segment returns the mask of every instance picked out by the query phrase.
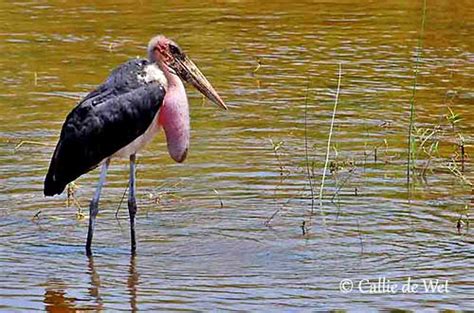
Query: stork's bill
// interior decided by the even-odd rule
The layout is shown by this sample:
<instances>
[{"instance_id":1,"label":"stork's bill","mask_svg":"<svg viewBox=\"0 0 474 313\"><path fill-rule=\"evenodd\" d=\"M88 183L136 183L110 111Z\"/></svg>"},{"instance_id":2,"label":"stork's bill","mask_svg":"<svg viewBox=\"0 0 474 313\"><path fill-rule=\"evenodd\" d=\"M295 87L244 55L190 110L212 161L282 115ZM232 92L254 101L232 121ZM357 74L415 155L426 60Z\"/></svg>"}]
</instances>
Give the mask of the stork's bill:
<instances>
[{"instance_id":1,"label":"stork's bill","mask_svg":"<svg viewBox=\"0 0 474 313\"><path fill-rule=\"evenodd\" d=\"M191 84L210 100L224 110L228 109L226 105L215 90L210 83L195 64L186 56L182 60L178 59L176 61L176 72L182 79Z\"/></svg>"},{"instance_id":2,"label":"stork's bill","mask_svg":"<svg viewBox=\"0 0 474 313\"><path fill-rule=\"evenodd\" d=\"M228 109L224 102L210 83L194 63L179 47L175 42L161 35L159 35L151 39L148 46L149 59L152 61L156 61L160 62L162 66L166 66L169 71L174 73L187 83L191 83L194 87L210 100L224 110Z\"/></svg>"}]
</instances>

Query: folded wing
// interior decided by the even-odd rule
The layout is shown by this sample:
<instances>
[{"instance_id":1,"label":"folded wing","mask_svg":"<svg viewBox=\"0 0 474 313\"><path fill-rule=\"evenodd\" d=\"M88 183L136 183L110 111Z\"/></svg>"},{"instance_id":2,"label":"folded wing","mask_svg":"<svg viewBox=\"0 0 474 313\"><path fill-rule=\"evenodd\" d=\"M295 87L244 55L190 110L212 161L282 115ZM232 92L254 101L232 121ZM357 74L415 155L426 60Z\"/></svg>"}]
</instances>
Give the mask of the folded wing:
<instances>
[{"instance_id":1,"label":"folded wing","mask_svg":"<svg viewBox=\"0 0 474 313\"><path fill-rule=\"evenodd\" d=\"M136 59L123 64L112 72L107 81L84 98L68 115L63 125L59 141L54 152L44 184L44 195L49 196L61 193L67 184L87 172L95 168L103 161L144 133L148 128L161 107L165 94L165 90L159 82L146 82L139 78L149 61Z\"/></svg>"}]
</instances>

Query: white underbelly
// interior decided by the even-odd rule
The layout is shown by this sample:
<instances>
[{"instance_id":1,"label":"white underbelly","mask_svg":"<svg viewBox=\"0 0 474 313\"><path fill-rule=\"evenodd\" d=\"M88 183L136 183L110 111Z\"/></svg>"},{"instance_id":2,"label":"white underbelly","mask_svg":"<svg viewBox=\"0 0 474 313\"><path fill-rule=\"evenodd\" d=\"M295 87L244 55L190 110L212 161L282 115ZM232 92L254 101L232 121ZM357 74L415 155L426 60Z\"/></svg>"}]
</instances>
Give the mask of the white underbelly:
<instances>
[{"instance_id":1,"label":"white underbelly","mask_svg":"<svg viewBox=\"0 0 474 313\"><path fill-rule=\"evenodd\" d=\"M158 119L159 113L158 111L152 122L146 131L140 136L126 146L122 148L112 155L110 158L115 158L120 157L129 158L129 156L136 153L146 146L146 145L150 143L151 141L159 131L160 128L158 124Z\"/></svg>"}]
</instances>

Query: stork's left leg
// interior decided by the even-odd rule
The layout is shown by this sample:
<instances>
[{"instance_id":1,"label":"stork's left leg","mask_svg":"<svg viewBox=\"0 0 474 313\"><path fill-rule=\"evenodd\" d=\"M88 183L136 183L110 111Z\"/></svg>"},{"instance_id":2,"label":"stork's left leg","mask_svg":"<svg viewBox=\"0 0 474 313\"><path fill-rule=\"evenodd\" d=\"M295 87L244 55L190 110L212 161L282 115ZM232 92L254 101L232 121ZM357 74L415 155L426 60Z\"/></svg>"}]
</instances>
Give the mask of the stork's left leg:
<instances>
[{"instance_id":1,"label":"stork's left leg","mask_svg":"<svg viewBox=\"0 0 474 313\"><path fill-rule=\"evenodd\" d=\"M135 165L136 159L136 154L131 154L130 157L130 171L129 184L128 203L128 207L130 220L131 242L131 251L132 255L135 255L136 251L135 223L135 218L137 210L136 200L135 195L135 188L136 186L135 181L136 163Z\"/></svg>"},{"instance_id":2,"label":"stork's left leg","mask_svg":"<svg viewBox=\"0 0 474 313\"><path fill-rule=\"evenodd\" d=\"M90 203L90 210L89 225L87 238L86 245L86 254L90 257L92 253L91 247L93 234L95 226L96 217L98 213L99 209L98 204L99 206L99 201L102 187L105 183L106 176L108 167L110 163L110 158L102 165L102 167L99 180L94 196Z\"/></svg>"}]
</instances>

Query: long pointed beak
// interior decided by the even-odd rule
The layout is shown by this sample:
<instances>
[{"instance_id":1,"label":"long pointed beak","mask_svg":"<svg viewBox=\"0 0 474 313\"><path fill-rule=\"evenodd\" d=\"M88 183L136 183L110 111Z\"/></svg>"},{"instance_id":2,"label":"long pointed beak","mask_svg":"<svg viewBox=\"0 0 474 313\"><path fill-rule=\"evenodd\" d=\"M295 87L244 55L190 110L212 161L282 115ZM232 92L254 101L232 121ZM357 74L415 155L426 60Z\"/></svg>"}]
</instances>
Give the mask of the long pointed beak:
<instances>
[{"instance_id":1,"label":"long pointed beak","mask_svg":"<svg viewBox=\"0 0 474 313\"><path fill-rule=\"evenodd\" d=\"M227 106L215 90L210 83L193 62L186 56L177 61L180 68L177 72L179 76L187 82L190 83L205 96L221 108L227 110Z\"/></svg>"}]
</instances>

